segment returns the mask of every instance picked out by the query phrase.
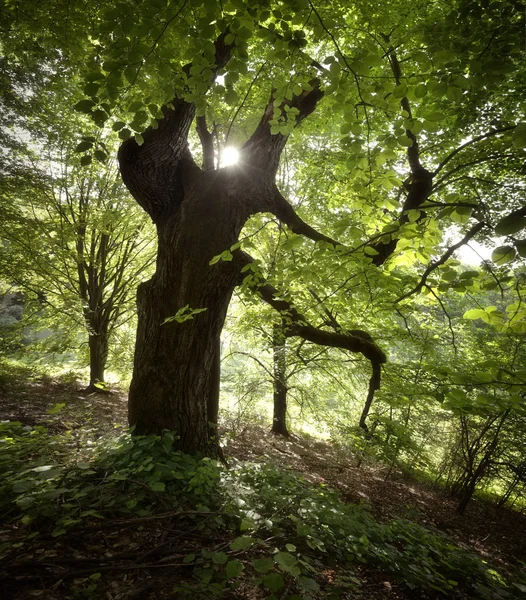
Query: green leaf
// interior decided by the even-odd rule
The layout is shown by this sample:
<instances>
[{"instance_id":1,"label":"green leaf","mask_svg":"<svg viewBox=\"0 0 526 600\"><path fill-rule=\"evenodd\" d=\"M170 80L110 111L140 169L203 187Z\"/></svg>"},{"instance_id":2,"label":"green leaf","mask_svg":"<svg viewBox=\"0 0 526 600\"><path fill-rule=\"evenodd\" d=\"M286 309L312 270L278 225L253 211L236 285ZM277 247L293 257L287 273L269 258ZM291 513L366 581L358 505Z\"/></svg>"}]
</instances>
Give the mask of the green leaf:
<instances>
[{"instance_id":1,"label":"green leaf","mask_svg":"<svg viewBox=\"0 0 526 600\"><path fill-rule=\"evenodd\" d=\"M513 131L512 140L513 146L518 149L522 149L526 148L526 123L520 123Z\"/></svg>"},{"instance_id":2,"label":"green leaf","mask_svg":"<svg viewBox=\"0 0 526 600\"><path fill-rule=\"evenodd\" d=\"M255 570L259 573L266 573L274 568L274 561L270 558L261 558L253 561L253 565Z\"/></svg>"},{"instance_id":3,"label":"green leaf","mask_svg":"<svg viewBox=\"0 0 526 600\"><path fill-rule=\"evenodd\" d=\"M263 583L266 588L272 592L276 592L283 588L285 584L284 579L282 575L278 573L270 573L263 578Z\"/></svg>"},{"instance_id":4,"label":"green leaf","mask_svg":"<svg viewBox=\"0 0 526 600\"><path fill-rule=\"evenodd\" d=\"M236 578L240 576L244 568L243 564L238 560L233 560L228 562L226 569L226 574L228 579Z\"/></svg>"},{"instance_id":5,"label":"green leaf","mask_svg":"<svg viewBox=\"0 0 526 600\"><path fill-rule=\"evenodd\" d=\"M503 236L512 235L520 231L526 227L526 216L521 216L517 217L512 213L499 221L495 228L495 233L499 236Z\"/></svg>"},{"instance_id":6,"label":"green leaf","mask_svg":"<svg viewBox=\"0 0 526 600\"><path fill-rule=\"evenodd\" d=\"M255 542L254 538L247 536L242 536L235 539L229 546L232 551L245 550L251 546Z\"/></svg>"},{"instance_id":7,"label":"green leaf","mask_svg":"<svg viewBox=\"0 0 526 600\"><path fill-rule=\"evenodd\" d=\"M24 493L35 487L36 483L35 481L31 480L25 480L17 482L13 485L13 491L16 493Z\"/></svg>"},{"instance_id":8,"label":"green leaf","mask_svg":"<svg viewBox=\"0 0 526 600\"><path fill-rule=\"evenodd\" d=\"M518 240L516 241L515 242L515 247L518 253L522 258L526 258L526 240Z\"/></svg>"},{"instance_id":9,"label":"green leaf","mask_svg":"<svg viewBox=\"0 0 526 600\"><path fill-rule=\"evenodd\" d=\"M116 121L112 126L112 130L116 132L116 131L120 131L124 126L125 128L126 123L122 121Z\"/></svg>"},{"instance_id":10,"label":"green leaf","mask_svg":"<svg viewBox=\"0 0 526 600\"><path fill-rule=\"evenodd\" d=\"M481 309L471 309L464 313L463 318L469 320L483 319L487 317L487 312Z\"/></svg>"},{"instance_id":11,"label":"green leaf","mask_svg":"<svg viewBox=\"0 0 526 600\"><path fill-rule=\"evenodd\" d=\"M225 102L231 106L233 106L237 104L238 100L238 96L236 91L232 89L226 91L225 96Z\"/></svg>"},{"instance_id":12,"label":"green leaf","mask_svg":"<svg viewBox=\"0 0 526 600\"><path fill-rule=\"evenodd\" d=\"M122 129L119 133L119 138L124 141L128 140L131 136L132 132L128 129Z\"/></svg>"},{"instance_id":13,"label":"green leaf","mask_svg":"<svg viewBox=\"0 0 526 600\"><path fill-rule=\"evenodd\" d=\"M77 111L83 113L88 114L92 111L91 110L95 105L94 101L89 99L85 99L76 103L73 108Z\"/></svg>"},{"instance_id":14,"label":"green leaf","mask_svg":"<svg viewBox=\"0 0 526 600\"><path fill-rule=\"evenodd\" d=\"M100 84L95 82L91 82L86 85L83 90L86 95L91 96L95 96L100 88Z\"/></svg>"},{"instance_id":15,"label":"green leaf","mask_svg":"<svg viewBox=\"0 0 526 600\"><path fill-rule=\"evenodd\" d=\"M52 408L47 410L46 413L52 415L57 414L67 405L64 403L56 403Z\"/></svg>"},{"instance_id":16,"label":"green leaf","mask_svg":"<svg viewBox=\"0 0 526 600\"><path fill-rule=\"evenodd\" d=\"M221 565L226 564L228 557L225 552L218 552L212 554L212 560L214 564Z\"/></svg>"},{"instance_id":17,"label":"green leaf","mask_svg":"<svg viewBox=\"0 0 526 600\"><path fill-rule=\"evenodd\" d=\"M414 90L415 98L420 99L426 96L427 92L427 88L425 84L421 83L416 86Z\"/></svg>"},{"instance_id":18,"label":"green leaf","mask_svg":"<svg viewBox=\"0 0 526 600\"><path fill-rule=\"evenodd\" d=\"M298 582L302 589L309 592L318 592L320 588L319 587L318 583L314 580L308 577L303 576L299 576Z\"/></svg>"},{"instance_id":19,"label":"green leaf","mask_svg":"<svg viewBox=\"0 0 526 600\"><path fill-rule=\"evenodd\" d=\"M507 263L512 261L516 256L516 252L514 247L505 245L497 248L492 252L491 260L496 264L500 266Z\"/></svg>"},{"instance_id":20,"label":"green leaf","mask_svg":"<svg viewBox=\"0 0 526 600\"><path fill-rule=\"evenodd\" d=\"M278 552L274 558L275 563L279 565L286 570L289 570L297 564L297 559L291 554L287 552Z\"/></svg>"},{"instance_id":21,"label":"green leaf","mask_svg":"<svg viewBox=\"0 0 526 600\"><path fill-rule=\"evenodd\" d=\"M150 484L150 488L154 491L160 492L164 492L166 487L164 482L158 481L157 481Z\"/></svg>"}]
</instances>

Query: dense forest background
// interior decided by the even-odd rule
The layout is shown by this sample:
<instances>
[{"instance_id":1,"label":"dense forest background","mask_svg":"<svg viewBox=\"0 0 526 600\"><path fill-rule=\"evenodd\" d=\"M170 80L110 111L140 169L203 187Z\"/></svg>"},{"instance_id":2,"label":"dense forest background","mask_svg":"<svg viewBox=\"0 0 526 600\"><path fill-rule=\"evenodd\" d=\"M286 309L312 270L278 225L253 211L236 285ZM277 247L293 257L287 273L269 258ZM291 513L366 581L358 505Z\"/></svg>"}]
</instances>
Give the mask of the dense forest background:
<instances>
[{"instance_id":1,"label":"dense forest background","mask_svg":"<svg viewBox=\"0 0 526 600\"><path fill-rule=\"evenodd\" d=\"M0 530L1 573L13 597L78 598L220 597L257 598L522 598L526 592L525 554L526 442L526 268L526 159L524 5L510 1L470 0L378 4L291 0L127 0L107 2L5 0L0 10L0 453L3 524ZM489 547L476 536L487 522ZM499 542L492 533L499 528L508 532Z\"/></svg>"}]
</instances>

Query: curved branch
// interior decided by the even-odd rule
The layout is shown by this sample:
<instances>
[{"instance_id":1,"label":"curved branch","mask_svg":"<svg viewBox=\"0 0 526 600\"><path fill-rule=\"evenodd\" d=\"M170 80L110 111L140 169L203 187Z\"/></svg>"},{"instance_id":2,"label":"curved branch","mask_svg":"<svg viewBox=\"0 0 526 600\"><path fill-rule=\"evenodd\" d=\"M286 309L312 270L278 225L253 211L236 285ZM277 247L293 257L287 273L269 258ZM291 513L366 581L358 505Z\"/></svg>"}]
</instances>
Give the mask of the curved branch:
<instances>
[{"instance_id":1,"label":"curved branch","mask_svg":"<svg viewBox=\"0 0 526 600\"><path fill-rule=\"evenodd\" d=\"M456 250L470 241L482 228L486 226L486 223L482 221L474 225L460 241L449 248L440 259L429 264L424 272L420 281L412 290L401 296L395 301L397 303L419 292L427 284L427 280L430 274L437 268L448 260Z\"/></svg>"},{"instance_id":2,"label":"curved branch","mask_svg":"<svg viewBox=\"0 0 526 600\"><path fill-rule=\"evenodd\" d=\"M348 350L352 352L359 353L372 362L383 364L387 359L385 354L368 333L362 330L348 330L344 333L324 331L309 324L304 316L294 307L292 303L282 298L277 289L265 282L254 283L253 288L265 302L284 315L286 323L284 333L286 337L293 337L297 336L316 344ZM249 255L243 252L237 252L237 261L243 267L255 261Z\"/></svg>"},{"instance_id":3,"label":"curved branch","mask_svg":"<svg viewBox=\"0 0 526 600\"><path fill-rule=\"evenodd\" d=\"M369 432L366 422L374 397L375 391L380 388L381 376L381 367L379 363L371 361L372 373L369 384L368 393L359 422L359 426L367 433Z\"/></svg>"},{"instance_id":4,"label":"curved branch","mask_svg":"<svg viewBox=\"0 0 526 600\"><path fill-rule=\"evenodd\" d=\"M314 241L325 241L335 246L344 246L337 241L319 232L301 219L292 206L279 191L275 186L274 195L270 200L266 209L277 217L280 221L286 225L295 233L299 235L303 235Z\"/></svg>"},{"instance_id":5,"label":"curved branch","mask_svg":"<svg viewBox=\"0 0 526 600\"><path fill-rule=\"evenodd\" d=\"M435 176L442 170L445 165L453 159L456 155L467 147L479 141L492 137L501 133L515 129L518 125L512 125L504 128L493 130L485 134L480 135L465 143L461 145L451 152L447 157L443 159L433 173L433 176Z\"/></svg>"}]
</instances>

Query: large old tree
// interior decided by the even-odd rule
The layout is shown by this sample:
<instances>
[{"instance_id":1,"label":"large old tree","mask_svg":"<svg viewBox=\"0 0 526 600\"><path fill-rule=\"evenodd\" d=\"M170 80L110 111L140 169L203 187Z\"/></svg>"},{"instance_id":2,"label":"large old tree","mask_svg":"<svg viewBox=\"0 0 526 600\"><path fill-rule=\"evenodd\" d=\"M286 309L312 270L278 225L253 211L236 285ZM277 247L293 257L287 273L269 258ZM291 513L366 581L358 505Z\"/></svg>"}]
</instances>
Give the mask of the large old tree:
<instances>
[{"instance_id":1,"label":"large old tree","mask_svg":"<svg viewBox=\"0 0 526 600\"><path fill-rule=\"evenodd\" d=\"M360 425L367 431L367 415L379 384L388 336L365 306L400 314L421 291L436 295L442 286L465 290L465 281L440 280L456 250L476 237L484 240L495 225L507 241L494 254L498 265L524 254L524 242L517 238L526 214L520 198L525 126L518 121L526 83L520 48L524 15L520 3L459 0L453 3L355 2L240 0L217 2L210 0L129 0L90 7L92 33L83 42L92 46L84 79L84 98L75 105L102 128L110 125L123 141L118 154L123 182L157 227L158 251L156 274L138 289L138 332L129 404L130 423L139 434L175 429L182 450L211 452L218 409L220 335L234 288L241 285L280 312L284 335L344 349L368 359L372 372ZM240 235L249 218L267 212L293 235L305 237L316 250L308 259L334 263L336 276L309 297L318 298L317 312L267 277L271 270L247 254ZM275 182L287 146L287 177L308 181L308 169L324 171L323 188L312 187L307 208L299 210L294 183L287 194ZM220 149L231 139L241 153L238 164L221 168ZM347 312L336 317L330 305L337 292L347 294ZM81 6L73 1L64 12L66 20ZM316 229L307 223L305 214L317 222Z\"/></svg>"},{"instance_id":2,"label":"large old tree","mask_svg":"<svg viewBox=\"0 0 526 600\"><path fill-rule=\"evenodd\" d=\"M195 115L195 104L175 97L172 107L166 107L157 128L145 131L141 147L134 138L121 145L119 157L123 179L135 198L151 217L157 228L159 248L156 274L138 289L139 322L133 379L130 390L129 417L138 432L159 432L165 427L179 432L181 447L187 451L205 451L209 444L209 424L217 421L219 394L219 341L232 292L245 278L246 267L251 265L252 258L235 248L232 259L216 263L211 259L236 245L245 222L256 213L271 212L294 231L316 240L330 240L303 222L277 188L275 178L279 163L288 135L281 133L271 134L271 123L277 108L272 97L258 126L241 149L241 165L217 169L206 167L213 164L213 157L204 143L203 169L196 164L188 147L188 134ZM266 301L290 318L286 335L297 335L314 342L336 346L362 353L376 365L385 361L384 354L366 332L357 330L343 333L321 331L307 324L288 301L276 299L277 291L265 283L256 283L255 287ZM318 80L313 80L310 91L304 91L279 105L279 109L294 108L294 126L312 113L323 96ZM214 70L227 64L232 46L225 43L224 35L215 44ZM183 322L169 319L184 307L206 310Z\"/></svg>"}]
</instances>

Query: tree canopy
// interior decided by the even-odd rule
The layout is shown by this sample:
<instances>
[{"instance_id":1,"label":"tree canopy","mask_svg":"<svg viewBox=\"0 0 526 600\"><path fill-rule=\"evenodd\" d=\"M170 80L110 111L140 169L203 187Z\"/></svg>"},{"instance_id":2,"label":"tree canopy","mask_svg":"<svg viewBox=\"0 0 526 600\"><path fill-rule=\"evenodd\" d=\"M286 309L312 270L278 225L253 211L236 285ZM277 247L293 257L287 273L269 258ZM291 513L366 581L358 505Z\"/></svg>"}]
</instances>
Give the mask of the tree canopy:
<instances>
[{"instance_id":1,"label":"tree canopy","mask_svg":"<svg viewBox=\"0 0 526 600\"><path fill-rule=\"evenodd\" d=\"M312 2L161 0L100 3L38 2L29 9L13 0L3 6L3 113L15 132L30 131L35 114L62 114L71 120L81 168L90 169L97 163L106 171L117 146L122 180L156 227L159 246L155 276L139 287L137 348L130 397L130 423L143 433L175 429L182 450L209 452L218 413L220 338L233 290L246 303L258 298L273 308L282 339L298 338L300 350L313 344L352 353L352 372L368 373L368 384L359 386L363 408L358 424L366 432L375 396L395 402L396 369L413 369L419 353L418 396L473 415L475 403L494 402L496 413L523 409L520 362L525 312L522 305L525 211L523 199L526 124L519 119L524 112L525 69L521 54L524 14L517 2L393 3L383 5ZM474 241L480 252L492 251L476 269L463 266L462 249ZM495 348L495 358L476 350L480 327L484 346ZM238 149L239 161L224 167L228 148ZM435 327L433 347L427 340L426 328ZM57 131L52 119L47 120L49 131Z\"/></svg>"}]
</instances>

